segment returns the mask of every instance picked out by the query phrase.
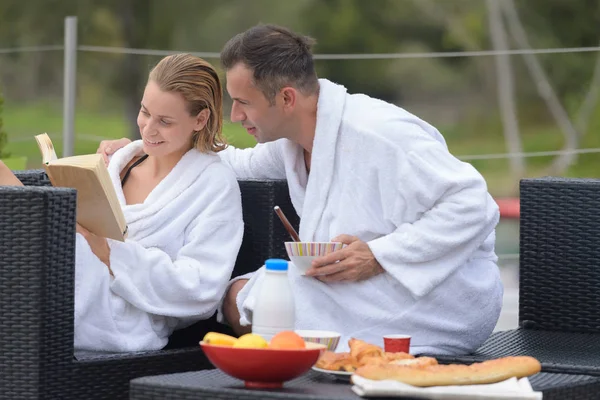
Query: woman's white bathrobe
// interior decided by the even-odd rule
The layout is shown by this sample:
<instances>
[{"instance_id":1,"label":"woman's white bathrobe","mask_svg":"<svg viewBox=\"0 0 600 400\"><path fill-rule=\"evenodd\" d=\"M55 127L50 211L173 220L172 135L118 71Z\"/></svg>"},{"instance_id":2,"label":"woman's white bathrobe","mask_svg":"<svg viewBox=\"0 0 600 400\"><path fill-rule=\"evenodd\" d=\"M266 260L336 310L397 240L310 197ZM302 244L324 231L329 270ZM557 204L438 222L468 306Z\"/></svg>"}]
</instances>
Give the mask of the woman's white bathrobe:
<instances>
[{"instance_id":1,"label":"woman's white bathrobe","mask_svg":"<svg viewBox=\"0 0 600 400\"><path fill-rule=\"evenodd\" d=\"M286 139L258 145L251 149L229 149L219 154L231 166L239 177L287 179L292 203L301 219L299 235L302 241L328 241L340 234L354 235L366 242L386 272L361 282L323 283L314 278L303 276L292 266L289 271L296 305L296 329L335 330L343 334L338 351L347 349L347 339L354 337L382 345L382 334L398 333L412 334L412 352L447 354L469 352L478 347L492 332L501 311L503 289L496 262L494 229L499 219L498 207L487 191L485 180L471 165L460 161L449 153L443 138L435 128L404 110L388 103L359 94L349 95L343 86L321 79L310 175L306 171L302 148ZM239 294L237 301L243 324L251 323L255 284L265 272L261 268Z\"/></svg>"},{"instance_id":2,"label":"woman's white bathrobe","mask_svg":"<svg viewBox=\"0 0 600 400\"><path fill-rule=\"evenodd\" d=\"M86 240L78 233L76 241L75 313L75 349L115 351L131 351L159 349L165 346L169 336L174 330L213 315L227 287L242 240L243 226L240 190L234 174L215 154L203 154L195 150L187 152L169 174L158 184L142 204L126 205L119 174L129 161L142 150L142 141L136 141L116 152L112 158L108 168L128 225L129 233L125 243L108 239L110 250L110 265L115 277L110 277L108 269L92 252Z\"/></svg>"}]
</instances>

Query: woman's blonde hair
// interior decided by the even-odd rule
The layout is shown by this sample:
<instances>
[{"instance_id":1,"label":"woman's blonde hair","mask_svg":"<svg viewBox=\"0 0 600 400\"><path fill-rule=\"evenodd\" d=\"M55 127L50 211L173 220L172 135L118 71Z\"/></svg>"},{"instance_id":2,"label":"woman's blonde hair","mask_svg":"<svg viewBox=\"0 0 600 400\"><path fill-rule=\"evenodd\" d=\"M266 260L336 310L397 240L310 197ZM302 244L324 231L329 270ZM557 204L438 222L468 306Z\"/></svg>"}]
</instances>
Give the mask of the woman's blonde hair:
<instances>
[{"instance_id":1,"label":"woman's blonde hair","mask_svg":"<svg viewBox=\"0 0 600 400\"><path fill-rule=\"evenodd\" d=\"M189 54L178 54L164 57L152 70L149 75L149 80L155 82L162 91L180 93L184 98L188 106L188 110L191 116L197 116L200 111L207 108L211 113L204 128L200 131L195 131L193 135L193 147L202 152L218 152L224 149L227 144L222 132L223 122L223 94L220 80L217 73L211 64L200 58Z\"/></svg>"}]
</instances>

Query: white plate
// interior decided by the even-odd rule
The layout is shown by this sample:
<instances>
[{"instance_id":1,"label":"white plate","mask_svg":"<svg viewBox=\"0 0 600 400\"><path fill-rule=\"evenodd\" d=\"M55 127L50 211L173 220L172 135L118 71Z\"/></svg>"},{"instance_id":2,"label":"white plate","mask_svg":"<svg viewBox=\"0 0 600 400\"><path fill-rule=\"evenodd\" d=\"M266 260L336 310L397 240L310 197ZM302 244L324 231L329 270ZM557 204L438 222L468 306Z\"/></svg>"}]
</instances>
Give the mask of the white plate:
<instances>
[{"instance_id":1,"label":"white plate","mask_svg":"<svg viewBox=\"0 0 600 400\"><path fill-rule=\"evenodd\" d=\"M342 381L349 382L353 372L340 371L336 371L323 369L313 366L311 369L320 373Z\"/></svg>"}]
</instances>

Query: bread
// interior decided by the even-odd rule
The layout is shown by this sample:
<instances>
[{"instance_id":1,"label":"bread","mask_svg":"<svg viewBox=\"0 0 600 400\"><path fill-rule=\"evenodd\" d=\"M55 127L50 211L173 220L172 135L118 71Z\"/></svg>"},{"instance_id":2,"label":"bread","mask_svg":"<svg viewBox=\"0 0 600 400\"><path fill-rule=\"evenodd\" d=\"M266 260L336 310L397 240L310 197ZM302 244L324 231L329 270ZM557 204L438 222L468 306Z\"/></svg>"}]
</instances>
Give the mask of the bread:
<instances>
[{"instance_id":1,"label":"bread","mask_svg":"<svg viewBox=\"0 0 600 400\"><path fill-rule=\"evenodd\" d=\"M512 377L526 377L540 372L541 368L539 361L532 357L526 356L518 356L516 357L508 357L467 365L432 365L414 368L409 365L400 365L396 363L390 363L378 365L366 365L358 368L354 373L370 380L396 380L411 385L420 387L458 385L483 384L499 382Z\"/></svg>"},{"instance_id":2,"label":"bread","mask_svg":"<svg viewBox=\"0 0 600 400\"><path fill-rule=\"evenodd\" d=\"M390 362L400 360L414 359L415 357L412 355L408 353L402 352L392 353L394 352L386 352L383 354L383 358L388 362Z\"/></svg>"},{"instance_id":3,"label":"bread","mask_svg":"<svg viewBox=\"0 0 600 400\"><path fill-rule=\"evenodd\" d=\"M350 350L350 354L353 359L360 365L363 358L370 357L383 357L384 352L382 348L380 347L355 338L351 338L348 342Z\"/></svg>"},{"instance_id":4,"label":"bread","mask_svg":"<svg viewBox=\"0 0 600 400\"><path fill-rule=\"evenodd\" d=\"M431 366L438 365L437 359L430 357L417 357L419 358L405 359L400 359L392 361L388 363L392 365L397 365L414 368L425 368Z\"/></svg>"},{"instance_id":5,"label":"bread","mask_svg":"<svg viewBox=\"0 0 600 400\"><path fill-rule=\"evenodd\" d=\"M348 342L350 348L350 352L338 353L327 351L321 356L315 366L319 368L328 370L353 372L359 367L365 365L378 365L385 364L392 361L399 360L412 359L415 357L407 353L400 352L396 353L386 352L380 347L352 337Z\"/></svg>"},{"instance_id":6,"label":"bread","mask_svg":"<svg viewBox=\"0 0 600 400\"><path fill-rule=\"evenodd\" d=\"M358 366L355 362L351 357L350 353L336 353L329 351L325 351L321 356L315 365L318 368L335 371L340 371L353 372Z\"/></svg>"},{"instance_id":7,"label":"bread","mask_svg":"<svg viewBox=\"0 0 600 400\"><path fill-rule=\"evenodd\" d=\"M350 352L338 353L327 351L320 357L315 366L322 369L337 371L353 372L359 367L365 365L380 365L399 360L414 359L414 356L407 353L399 352L398 353L384 352L379 346L373 345L357 339L349 339Z\"/></svg>"}]
</instances>

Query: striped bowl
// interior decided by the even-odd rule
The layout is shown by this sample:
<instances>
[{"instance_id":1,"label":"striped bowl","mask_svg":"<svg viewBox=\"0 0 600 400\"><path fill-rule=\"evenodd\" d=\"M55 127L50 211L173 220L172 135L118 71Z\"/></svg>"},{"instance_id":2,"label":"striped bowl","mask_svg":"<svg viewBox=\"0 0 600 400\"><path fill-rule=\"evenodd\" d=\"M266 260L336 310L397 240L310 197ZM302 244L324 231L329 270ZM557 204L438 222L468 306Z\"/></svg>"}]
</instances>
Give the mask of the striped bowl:
<instances>
[{"instance_id":1,"label":"striped bowl","mask_svg":"<svg viewBox=\"0 0 600 400\"><path fill-rule=\"evenodd\" d=\"M340 333L332 331L316 330L294 330L298 335L302 337L305 342L315 343L325 345L329 351L335 351L338 345L341 335Z\"/></svg>"},{"instance_id":2,"label":"striped bowl","mask_svg":"<svg viewBox=\"0 0 600 400\"><path fill-rule=\"evenodd\" d=\"M343 243L337 242L285 242L286 251L291 261L296 268L300 270L301 274L305 274L308 269L310 269L312 261L316 258L330 253L339 250L344 246Z\"/></svg>"}]
</instances>

